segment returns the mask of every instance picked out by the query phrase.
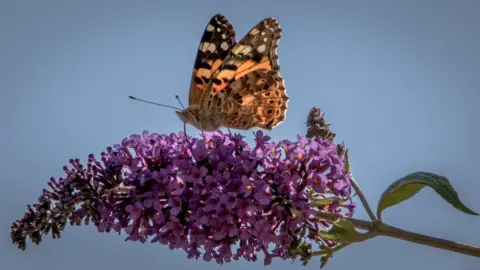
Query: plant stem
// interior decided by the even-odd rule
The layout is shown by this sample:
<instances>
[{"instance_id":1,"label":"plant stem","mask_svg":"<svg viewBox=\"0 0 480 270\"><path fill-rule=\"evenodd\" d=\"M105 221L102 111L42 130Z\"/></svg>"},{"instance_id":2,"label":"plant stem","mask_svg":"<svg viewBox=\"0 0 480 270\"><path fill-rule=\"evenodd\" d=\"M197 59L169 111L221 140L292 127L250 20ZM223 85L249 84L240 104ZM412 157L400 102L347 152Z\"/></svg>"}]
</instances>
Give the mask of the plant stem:
<instances>
[{"instance_id":1,"label":"plant stem","mask_svg":"<svg viewBox=\"0 0 480 270\"><path fill-rule=\"evenodd\" d=\"M368 214L372 221L377 221L377 219L373 213L373 212L368 203L363 193L360 189L356 181L354 179L352 175L351 178L351 184L358 196Z\"/></svg>"},{"instance_id":2,"label":"plant stem","mask_svg":"<svg viewBox=\"0 0 480 270\"><path fill-rule=\"evenodd\" d=\"M358 184L354 179L351 170L351 165L350 163L348 149L346 149L345 154L345 168L348 172L350 175L351 185L355 191L368 214L371 220L375 222L379 221L378 220L376 216L375 216L366 199Z\"/></svg>"},{"instance_id":3,"label":"plant stem","mask_svg":"<svg viewBox=\"0 0 480 270\"><path fill-rule=\"evenodd\" d=\"M346 219L353 223L356 228L370 231L380 235L403 240L432 247L480 258L480 247L477 247L470 245L442 239L424 235L404 230L391 226L379 221L375 224L372 222L353 218L343 217L342 215L328 212L318 212L317 215L322 218L333 222L339 218Z\"/></svg>"}]
</instances>

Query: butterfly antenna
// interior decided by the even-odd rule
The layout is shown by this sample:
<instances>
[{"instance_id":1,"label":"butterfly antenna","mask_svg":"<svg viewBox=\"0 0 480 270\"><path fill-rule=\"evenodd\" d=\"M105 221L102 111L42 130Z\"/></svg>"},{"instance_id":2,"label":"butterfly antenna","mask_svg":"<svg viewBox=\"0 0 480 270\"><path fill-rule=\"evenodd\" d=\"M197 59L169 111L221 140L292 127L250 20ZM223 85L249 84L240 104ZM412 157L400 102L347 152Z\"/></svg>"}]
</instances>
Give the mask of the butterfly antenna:
<instances>
[{"instance_id":1,"label":"butterfly antenna","mask_svg":"<svg viewBox=\"0 0 480 270\"><path fill-rule=\"evenodd\" d=\"M183 109L185 109L185 108L180 99L178 95L175 95L176 98Z\"/></svg>"},{"instance_id":2,"label":"butterfly antenna","mask_svg":"<svg viewBox=\"0 0 480 270\"><path fill-rule=\"evenodd\" d=\"M149 101L134 97L135 96L129 96L129 98L134 100L142 102L151 104L164 107L171 108L176 110L180 110L181 111L182 109L172 106L158 103Z\"/></svg>"}]
</instances>

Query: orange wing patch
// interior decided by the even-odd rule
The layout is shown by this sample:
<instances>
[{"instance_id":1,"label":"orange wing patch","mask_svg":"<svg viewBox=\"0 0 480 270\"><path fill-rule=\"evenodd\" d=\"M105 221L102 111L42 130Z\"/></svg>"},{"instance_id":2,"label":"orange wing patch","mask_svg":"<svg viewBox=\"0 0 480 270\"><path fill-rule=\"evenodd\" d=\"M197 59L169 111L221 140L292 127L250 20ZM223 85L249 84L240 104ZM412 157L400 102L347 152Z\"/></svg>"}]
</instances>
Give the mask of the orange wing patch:
<instances>
[{"instance_id":1,"label":"orange wing patch","mask_svg":"<svg viewBox=\"0 0 480 270\"><path fill-rule=\"evenodd\" d=\"M218 59L214 60L207 60L204 65L208 67L200 67L194 74L194 81L195 85L199 90L203 92L206 86L210 80L214 71L221 65L223 61L221 59Z\"/></svg>"},{"instance_id":2,"label":"orange wing patch","mask_svg":"<svg viewBox=\"0 0 480 270\"><path fill-rule=\"evenodd\" d=\"M219 92L227 87L230 82L235 75L237 73L233 70L229 69L222 69L212 80L213 83L211 87L212 87L212 91L217 92Z\"/></svg>"},{"instance_id":3,"label":"orange wing patch","mask_svg":"<svg viewBox=\"0 0 480 270\"><path fill-rule=\"evenodd\" d=\"M238 79L244 76L248 73L252 72L256 70L265 70L267 71L272 70L272 66L270 62L270 60L268 56L263 56L261 60L258 62L254 62L256 61L249 60L245 62L239 66L236 73L235 74L235 79Z\"/></svg>"}]
</instances>

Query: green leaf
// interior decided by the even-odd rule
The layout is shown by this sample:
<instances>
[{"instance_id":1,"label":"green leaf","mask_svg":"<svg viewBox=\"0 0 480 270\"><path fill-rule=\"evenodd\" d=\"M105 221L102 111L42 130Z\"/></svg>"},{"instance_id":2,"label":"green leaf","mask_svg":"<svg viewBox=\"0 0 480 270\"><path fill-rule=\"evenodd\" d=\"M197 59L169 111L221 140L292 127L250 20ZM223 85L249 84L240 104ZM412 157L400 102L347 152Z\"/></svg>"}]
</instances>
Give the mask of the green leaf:
<instances>
[{"instance_id":1,"label":"green leaf","mask_svg":"<svg viewBox=\"0 0 480 270\"><path fill-rule=\"evenodd\" d=\"M383 193L378 204L377 212L377 216L381 221L381 213L385 209L400 203L412 197L422 189L427 186L433 189L446 201L458 210L471 215L479 215L479 214L471 210L460 201L458 194L449 182L449 180L445 177L428 172L415 172L399 179L390 185Z\"/></svg>"},{"instance_id":2,"label":"green leaf","mask_svg":"<svg viewBox=\"0 0 480 270\"><path fill-rule=\"evenodd\" d=\"M339 243L348 244L358 242L362 242L370 237L355 230L355 226L349 220L342 218L338 218L333 224L329 231L321 231L317 233L321 238Z\"/></svg>"}]
</instances>

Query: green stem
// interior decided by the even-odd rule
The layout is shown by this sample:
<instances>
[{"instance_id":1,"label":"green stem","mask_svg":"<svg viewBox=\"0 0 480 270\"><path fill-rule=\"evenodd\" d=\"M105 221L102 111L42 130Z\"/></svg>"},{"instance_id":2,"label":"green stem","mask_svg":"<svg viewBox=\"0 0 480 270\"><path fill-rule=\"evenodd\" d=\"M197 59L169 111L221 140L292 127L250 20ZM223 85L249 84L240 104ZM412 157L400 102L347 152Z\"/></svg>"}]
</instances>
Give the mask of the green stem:
<instances>
[{"instance_id":1,"label":"green stem","mask_svg":"<svg viewBox=\"0 0 480 270\"><path fill-rule=\"evenodd\" d=\"M344 168L350 175L351 185L355 191L364 207L368 214L370 218L373 222L378 222L377 218L374 214L367 201L366 198L361 190L359 186L353 177L351 170L351 165L350 163L348 149L346 149L344 154L345 158L345 161Z\"/></svg>"},{"instance_id":2,"label":"green stem","mask_svg":"<svg viewBox=\"0 0 480 270\"><path fill-rule=\"evenodd\" d=\"M403 240L410 242L459 253L480 258L480 247L477 247L470 245L442 239L408 231L397 228L381 222L376 222L375 227L373 222L353 218L343 217L342 215L328 212L318 212L317 215L322 218L333 222L340 218L348 219L357 228L374 232L378 235L380 235Z\"/></svg>"},{"instance_id":3,"label":"green stem","mask_svg":"<svg viewBox=\"0 0 480 270\"><path fill-rule=\"evenodd\" d=\"M368 203L363 193L360 189L357 183L354 179L352 175L351 178L351 184L358 196L368 214L372 221L377 221L377 219L373 213L373 212Z\"/></svg>"}]
</instances>

